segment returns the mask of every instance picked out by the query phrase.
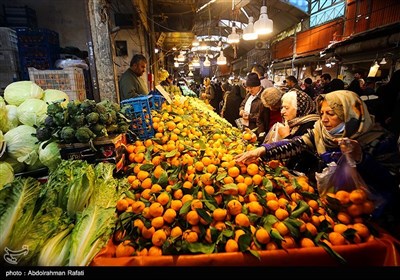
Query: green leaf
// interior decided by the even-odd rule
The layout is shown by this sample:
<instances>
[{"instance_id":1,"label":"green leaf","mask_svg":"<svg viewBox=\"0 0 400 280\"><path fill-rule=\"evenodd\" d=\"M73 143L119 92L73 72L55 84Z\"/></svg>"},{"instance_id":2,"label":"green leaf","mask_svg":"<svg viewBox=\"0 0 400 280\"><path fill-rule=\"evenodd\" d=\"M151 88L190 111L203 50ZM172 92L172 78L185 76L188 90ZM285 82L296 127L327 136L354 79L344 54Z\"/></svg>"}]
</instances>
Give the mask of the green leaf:
<instances>
[{"instance_id":1,"label":"green leaf","mask_svg":"<svg viewBox=\"0 0 400 280\"><path fill-rule=\"evenodd\" d=\"M211 223L213 220L213 218L209 215L207 211L201 208L196 208L196 211L200 217L206 221L207 223Z\"/></svg>"},{"instance_id":2,"label":"green leaf","mask_svg":"<svg viewBox=\"0 0 400 280\"><path fill-rule=\"evenodd\" d=\"M244 234L243 234L239 237L238 242L239 247L239 251L244 252L248 250L250 246L253 239L251 234L246 233Z\"/></svg>"},{"instance_id":3,"label":"green leaf","mask_svg":"<svg viewBox=\"0 0 400 280\"><path fill-rule=\"evenodd\" d=\"M330 247L330 246L325 243L321 241L319 241L318 240L317 245L321 247L331 256L341 264L343 265L347 264L347 261Z\"/></svg>"},{"instance_id":4,"label":"green leaf","mask_svg":"<svg viewBox=\"0 0 400 280\"><path fill-rule=\"evenodd\" d=\"M289 219L287 219L282 222L287 226L289 230L291 235L295 238L299 238L300 234L300 232L298 226L294 225L293 223L289 222ZM292 219L291 221L293 221Z\"/></svg>"},{"instance_id":5,"label":"green leaf","mask_svg":"<svg viewBox=\"0 0 400 280\"><path fill-rule=\"evenodd\" d=\"M151 172L153 170L154 166L154 165L150 163L145 163L147 164L143 164L140 166L140 170L147 171L147 172Z\"/></svg>"},{"instance_id":6,"label":"green leaf","mask_svg":"<svg viewBox=\"0 0 400 280\"><path fill-rule=\"evenodd\" d=\"M249 253L254 256L259 260L261 260L259 253L257 250L249 250Z\"/></svg>"},{"instance_id":7,"label":"green leaf","mask_svg":"<svg viewBox=\"0 0 400 280\"><path fill-rule=\"evenodd\" d=\"M176 149L173 150L166 153L164 153L164 155L166 158L170 158L173 157L177 154L178 150Z\"/></svg>"},{"instance_id":8,"label":"green leaf","mask_svg":"<svg viewBox=\"0 0 400 280\"><path fill-rule=\"evenodd\" d=\"M227 172L221 172L223 173L218 173L217 177L216 175L216 180L219 181L223 180L227 175Z\"/></svg>"},{"instance_id":9,"label":"green leaf","mask_svg":"<svg viewBox=\"0 0 400 280\"><path fill-rule=\"evenodd\" d=\"M300 200L297 205L297 206L293 212L291 213L290 217L293 218L297 218L302 214L307 211L309 211L309 206L305 201L301 200Z\"/></svg>"},{"instance_id":10,"label":"green leaf","mask_svg":"<svg viewBox=\"0 0 400 280\"><path fill-rule=\"evenodd\" d=\"M188 213L191 208L191 203L192 201L190 200L188 201L186 201L181 208L179 212L179 215L182 215Z\"/></svg>"},{"instance_id":11,"label":"green leaf","mask_svg":"<svg viewBox=\"0 0 400 280\"><path fill-rule=\"evenodd\" d=\"M280 221L276 218L277 217L271 214L266 215L268 216L262 217L261 224L265 229L265 225L267 225L271 226L278 221Z\"/></svg>"},{"instance_id":12,"label":"green leaf","mask_svg":"<svg viewBox=\"0 0 400 280\"><path fill-rule=\"evenodd\" d=\"M208 244L197 242L195 243L188 243L187 245L187 249L192 253L198 253L209 254L213 253L215 249L215 245L213 244Z\"/></svg>"},{"instance_id":13,"label":"green leaf","mask_svg":"<svg viewBox=\"0 0 400 280\"><path fill-rule=\"evenodd\" d=\"M168 185L168 175L166 171L164 170L161 175L157 182L160 186L165 187Z\"/></svg>"}]
</instances>

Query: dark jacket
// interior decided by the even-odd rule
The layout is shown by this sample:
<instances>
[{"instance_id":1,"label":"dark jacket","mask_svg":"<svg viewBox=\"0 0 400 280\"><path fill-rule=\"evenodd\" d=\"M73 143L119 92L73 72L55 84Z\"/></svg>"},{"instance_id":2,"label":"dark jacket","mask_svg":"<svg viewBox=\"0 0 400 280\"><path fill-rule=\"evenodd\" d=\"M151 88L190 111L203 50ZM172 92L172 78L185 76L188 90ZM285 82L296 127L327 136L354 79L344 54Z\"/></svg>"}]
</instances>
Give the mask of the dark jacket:
<instances>
[{"instance_id":1,"label":"dark jacket","mask_svg":"<svg viewBox=\"0 0 400 280\"><path fill-rule=\"evenodd\" d=\"M241 103L243 99L241 96L240 86L236 85L234 85L231 91L226 92L226 94L224 104L224 108L223 117L230 123L234 126L237 127L235 120L239 118L240 118L239 112L239 108Z\"/></svg>"},{"instance_id":2,"label":"dark jacket","mask_svg":"<svg viewBox=\"0 0 400 280\"><path fill-rule=\"evenodd\" d=\"M256 128L257 128L256 133L258 135L264 131L265 131L265 124L262 119L264 118L259 119L260 114L261 112L261 108L263 108L264 107L261 100L260 95L263 89L261 87L261 91L253 101L251 105L249 120L249 129L252 130ZM250 96L250 94L247 94L245 98L243 100L240 105L239 110L244 110L245 105L247 100Z\"/></svg>"}]
</instances>

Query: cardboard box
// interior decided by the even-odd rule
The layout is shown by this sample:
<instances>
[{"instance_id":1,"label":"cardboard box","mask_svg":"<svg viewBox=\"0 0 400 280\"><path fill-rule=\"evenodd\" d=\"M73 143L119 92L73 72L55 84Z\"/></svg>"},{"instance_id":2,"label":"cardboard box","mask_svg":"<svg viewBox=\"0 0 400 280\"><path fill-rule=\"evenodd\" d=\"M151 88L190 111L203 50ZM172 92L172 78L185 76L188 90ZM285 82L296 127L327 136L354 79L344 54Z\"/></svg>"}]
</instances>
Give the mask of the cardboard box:
<instances>
[{"instance_id":1,"label":"cardboard box","mask_svg":"<svg viewBox=\"0 0 400 280\"><path fill-rule=\"evenodd\" d=\"M92 148L89 143L79 143L63 144L59 144L61 157L62 159L75 160L85 160L90 163L106 162L110 162L116 164L116 172L120 171L125 166L125 162L126 154L125 155L127 141L126 134L121 134L117 135L112 135L105 137L99 137L94 139Z\"/></svg>"}]
</instances>

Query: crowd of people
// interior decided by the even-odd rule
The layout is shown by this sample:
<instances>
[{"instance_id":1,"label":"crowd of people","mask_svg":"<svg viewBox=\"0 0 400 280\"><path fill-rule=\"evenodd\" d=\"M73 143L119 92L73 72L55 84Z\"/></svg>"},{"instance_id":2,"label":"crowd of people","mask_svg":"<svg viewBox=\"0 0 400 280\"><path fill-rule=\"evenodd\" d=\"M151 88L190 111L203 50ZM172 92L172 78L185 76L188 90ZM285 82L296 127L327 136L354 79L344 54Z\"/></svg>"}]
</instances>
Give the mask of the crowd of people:
<instances>
[{"instance_id":1,"label":"crowd of people","mask_svg":"<svg viewBox=\"0 0 400 280\"><path fill-rule=\"evenodd\" d=\"M400 70L394 71L389 82L376 90L369 80L365 81L360 72L354 73L354 79L347 87L340 78L332 78L329 73L323 73L318 81L314 81L308 76L301 84L295 76L286 76L284 88L275 87L274 83L266 78L262 65L254 65L243 83L239 78L222 82L214 81L207 77L203 81L198 97L208 102L214 110L234 126L242 129L247 128L255 133L260 147L236 156L236 162L278 159L291 170L306 174L312 183L316 184L316 173L320 172L332 162L336 163L344 151L352 159L357 170L371 191L381 197L384 202L374 213L383 227L395 232L399 237L400 207L400 140L399 136L400 124ZM121 99L137 96L143 94L142 83L137 79L143 74L146 61L141 56L132 58L131 66L120 78L120 91ZM162 83L171 83L174 77L170 76Z\"/></svg>"}]
</instances>

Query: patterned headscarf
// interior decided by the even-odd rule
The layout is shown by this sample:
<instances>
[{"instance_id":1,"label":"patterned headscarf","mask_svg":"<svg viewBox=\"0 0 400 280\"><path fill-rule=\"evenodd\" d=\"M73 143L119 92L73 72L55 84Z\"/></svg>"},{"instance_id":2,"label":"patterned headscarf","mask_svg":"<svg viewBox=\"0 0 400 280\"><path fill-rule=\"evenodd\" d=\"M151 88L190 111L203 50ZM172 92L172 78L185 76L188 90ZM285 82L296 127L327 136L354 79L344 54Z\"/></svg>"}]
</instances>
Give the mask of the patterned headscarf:
<instances>
[{"instance_id":1,"label":"patterned headscarf","mask_svg":"<svg viewBox=\"0 0 400 280\"><path fill-rule=\"evenodd\" d=\"M343 90L338 90L322 95L320 95L318 99L318 111L320 111L322 102L325 100L339 118L346 124L343 132L335 135L330 134L323 125L321 120L318 120L315 125L313 130L316 147L319 154L326 152L326 148L335 148L339 145L333 139L338 138L347 137L358 141L363 146L376 139L384 133L384 131L380 126L375 124L373 116L369 114L366 104L360 99L358 95L351 91ZM312 145L309 137L307 136L302 137L308 145Z\"/></svg>"},{"instance_id":2,"label":"patterned headscarf","mask_svg":"<svg viewBox=\"0 0 400 280\"><path fill-rule=\"evenodd\" d=\"M315 121L319 119L319 117L316 113L316 107L314 102L310 96L304 92L300 90L296 89L292 89L284 94L282 98L287 100L291 102L292 106L296 108L296 116L294 119L287 121L290 128L290 134L294 134L298 130L299 126L303 124L311 121Z\"/></svg>"}]
</instances>

